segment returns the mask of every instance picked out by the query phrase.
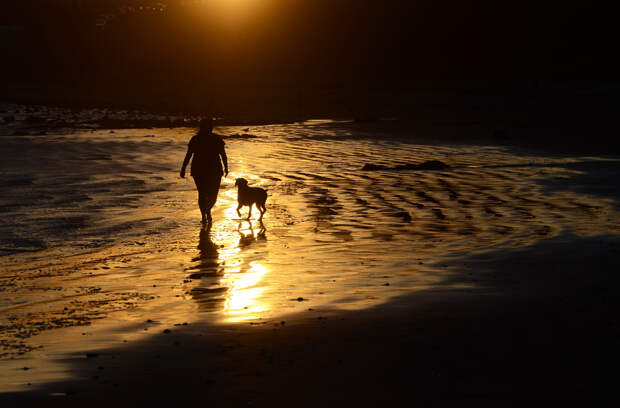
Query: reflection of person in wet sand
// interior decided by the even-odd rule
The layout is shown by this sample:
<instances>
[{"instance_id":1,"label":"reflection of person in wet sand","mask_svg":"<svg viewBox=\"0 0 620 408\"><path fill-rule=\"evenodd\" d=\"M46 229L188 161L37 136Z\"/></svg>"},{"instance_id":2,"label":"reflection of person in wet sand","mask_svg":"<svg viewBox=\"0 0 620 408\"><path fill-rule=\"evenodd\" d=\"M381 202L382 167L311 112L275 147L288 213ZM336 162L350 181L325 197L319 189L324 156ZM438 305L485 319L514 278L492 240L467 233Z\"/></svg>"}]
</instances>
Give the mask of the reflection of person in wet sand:
<instances>
[{"instance_id":1,"label":"reflection of person in wet sand","mask_svg":"<svg viewBox=\"0 0 620 408\"><path fill-rule=\"evenodd\" d=\"M193 271L187 278L198 283L189 292L194 300L196 300L204 308L210 311L219 310L222 304L226 299L225 295L229 288L222 286L220 282L224 272L222 267L219 262L218 246L211 239L209 227L200 229L198 249L199 253L198 257L193 258L191 262L198 262L188 270Z\"/></svg>"},{"instance_id":2,"label":"reflection of person in wet sand","mask_svg":"<svg viewBox=\"0 0 620 408\"><path fill-rule=\"evenodd\" d=\"M193 159L191 165L191 174L194 179L198 192L198 200L199 206L202 216L202 222L211 225L212 220L211 213L211 209L214 205L216 201L221 181L222 174L228 175L228 164L224 146L224 142L220 136L212 133L213 124L211 118L206 118L201 121L198 133L189 140L188 149L180 173L181 178L185 178L185 170L193 154ZM224 166L224 173L222 170L222 161Z\"/></svg>"},{"instance_id":3,"label":"reflection of person in wet sand","mask_svg":"<svg viewBox=\"0 0 620 408\"><path fill-rule=\"evenodd\" d=\"M198 248L200 252L198 258L193 259L194 261L199 260L201 261L200 267L209 267L218 266L217 259L218 261L218 250L217 246L211 239L209 230L205 228L201 228L199 235L199 241Z\"/></svg>"}]
</instances>

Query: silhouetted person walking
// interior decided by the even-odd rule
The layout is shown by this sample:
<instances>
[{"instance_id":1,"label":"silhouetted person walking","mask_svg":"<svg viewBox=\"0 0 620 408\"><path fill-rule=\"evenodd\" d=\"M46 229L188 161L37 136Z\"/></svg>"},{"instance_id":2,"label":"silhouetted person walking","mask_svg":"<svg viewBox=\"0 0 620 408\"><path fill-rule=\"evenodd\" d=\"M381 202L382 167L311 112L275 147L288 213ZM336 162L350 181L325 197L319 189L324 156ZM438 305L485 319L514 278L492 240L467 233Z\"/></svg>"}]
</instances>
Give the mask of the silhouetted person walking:
<instances>
[{"instance_id":1,"label":"silhouetted person walking","mask_svg":"<svg viewBox=\"0 0 620 408\"><path fill-rule=\"evenodd\" d=\"M214 205L216 201L221 181L222 174L228 175L228 164L224 146L224 142L220 136L212 133L213 124L211 118L205 118L200 123L200 128L197 134L191 138L188 144L188 149L180 173L181 178L185 178L185 170L190 159L194 155L191 166L191 174L194 179L198 192L198 202L202 217L202 222L211 224L212 220L211 213L211 209ZM224 173L222 170L222 161L224 166Z\"/></svg>"}]
</instances>

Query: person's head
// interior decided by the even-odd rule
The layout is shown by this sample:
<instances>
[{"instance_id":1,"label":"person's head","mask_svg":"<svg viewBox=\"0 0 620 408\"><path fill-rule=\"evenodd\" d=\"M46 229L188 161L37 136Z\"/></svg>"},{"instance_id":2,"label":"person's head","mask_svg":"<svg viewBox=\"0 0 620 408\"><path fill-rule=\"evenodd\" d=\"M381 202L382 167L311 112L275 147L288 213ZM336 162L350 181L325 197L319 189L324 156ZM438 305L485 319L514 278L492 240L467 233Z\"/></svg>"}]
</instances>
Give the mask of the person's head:
<instances>
[{"instance_id":1,"label":"person's head","mask_svg":"<svg viewBox=\"0 0 620 408\"><path fill-rule=\"evenodd\" d=\"M199 131L201 133L211 133L213 128L213 121L211 117L205 117L207 118L203 118L200 122L200 126Z\"/></svg>"}]
</instances>

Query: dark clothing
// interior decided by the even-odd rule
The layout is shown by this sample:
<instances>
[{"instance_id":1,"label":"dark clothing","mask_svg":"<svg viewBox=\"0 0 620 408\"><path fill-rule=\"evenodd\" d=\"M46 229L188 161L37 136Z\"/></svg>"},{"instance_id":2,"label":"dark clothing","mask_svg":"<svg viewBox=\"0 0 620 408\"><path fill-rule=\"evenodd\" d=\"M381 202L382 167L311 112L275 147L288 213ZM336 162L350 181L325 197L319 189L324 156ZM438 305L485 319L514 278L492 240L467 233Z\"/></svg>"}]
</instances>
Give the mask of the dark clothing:
<instances>
[{"instance_id":1,"label":"dark clothing","mask_svg":"<svg viewBox=\"0 0 620 408\"><path fill-rule=\"evenodd\" d=\"M198 201L202 216L203 222L207 222L211 225L211 209L216 201L223 173L222 168L222 160L227 173L227 158L224 147L224 143L221 137L211 133L211 127L207 125L206 130L201 130L196 136L192 137L188 145L188 150L183 162L182 168L180 174L181 178L185 176L185 170L190 159L193 155L191 166L191 174L195 181L198 192Z\"/></svg>"},{"instance_id":2,"label":"dark clothing","mask_svg":"<svg viewBox=\"0 0 620 408\"><path fill-rule=\"evenodd\" d=\"M224 154L224 142L219 136L212 134L201 135L199 134L192 137L189 143L189 150L193 155L191 166L191 176L202 178L220 179L223 174L222 165L220 158L220 154ZM219 183L216 185L219 187Z\"/></svg>"},{"instance_id":3,"label":"dark clothing","mask_svg":"<svg viewBox=\"0 0 620 408\"><path fill-rule=\"evenodd\" d=\"M216 199L217 193L219 189L221 182L221 176L216 174L194 174L193 176L198 192L206 192L210 195L214 190ZM212 201L215 202L215 199Z\"/></svg>"}]
</instances>

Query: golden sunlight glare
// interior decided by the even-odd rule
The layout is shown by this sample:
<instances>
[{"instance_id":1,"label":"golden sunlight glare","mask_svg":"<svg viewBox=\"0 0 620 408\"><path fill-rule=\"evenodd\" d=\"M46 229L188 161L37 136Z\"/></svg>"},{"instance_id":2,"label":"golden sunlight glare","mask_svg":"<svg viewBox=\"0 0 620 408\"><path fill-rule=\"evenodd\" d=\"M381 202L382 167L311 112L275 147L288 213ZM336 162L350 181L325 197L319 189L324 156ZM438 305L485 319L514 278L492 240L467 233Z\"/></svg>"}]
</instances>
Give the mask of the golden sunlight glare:
<instances>
[{"instance_id":1,"label":"golden sunlight glare","mask_svg":"<svg viewBox=\"0 0 620 408\"><path fill-rule=\"evenodd\" d=\"M203 2L204 11L221 22L230 23L241 23L245 18L250 18L255 11L260 3L260 0L209 0Z\"/></svg>"}]
</instances>

